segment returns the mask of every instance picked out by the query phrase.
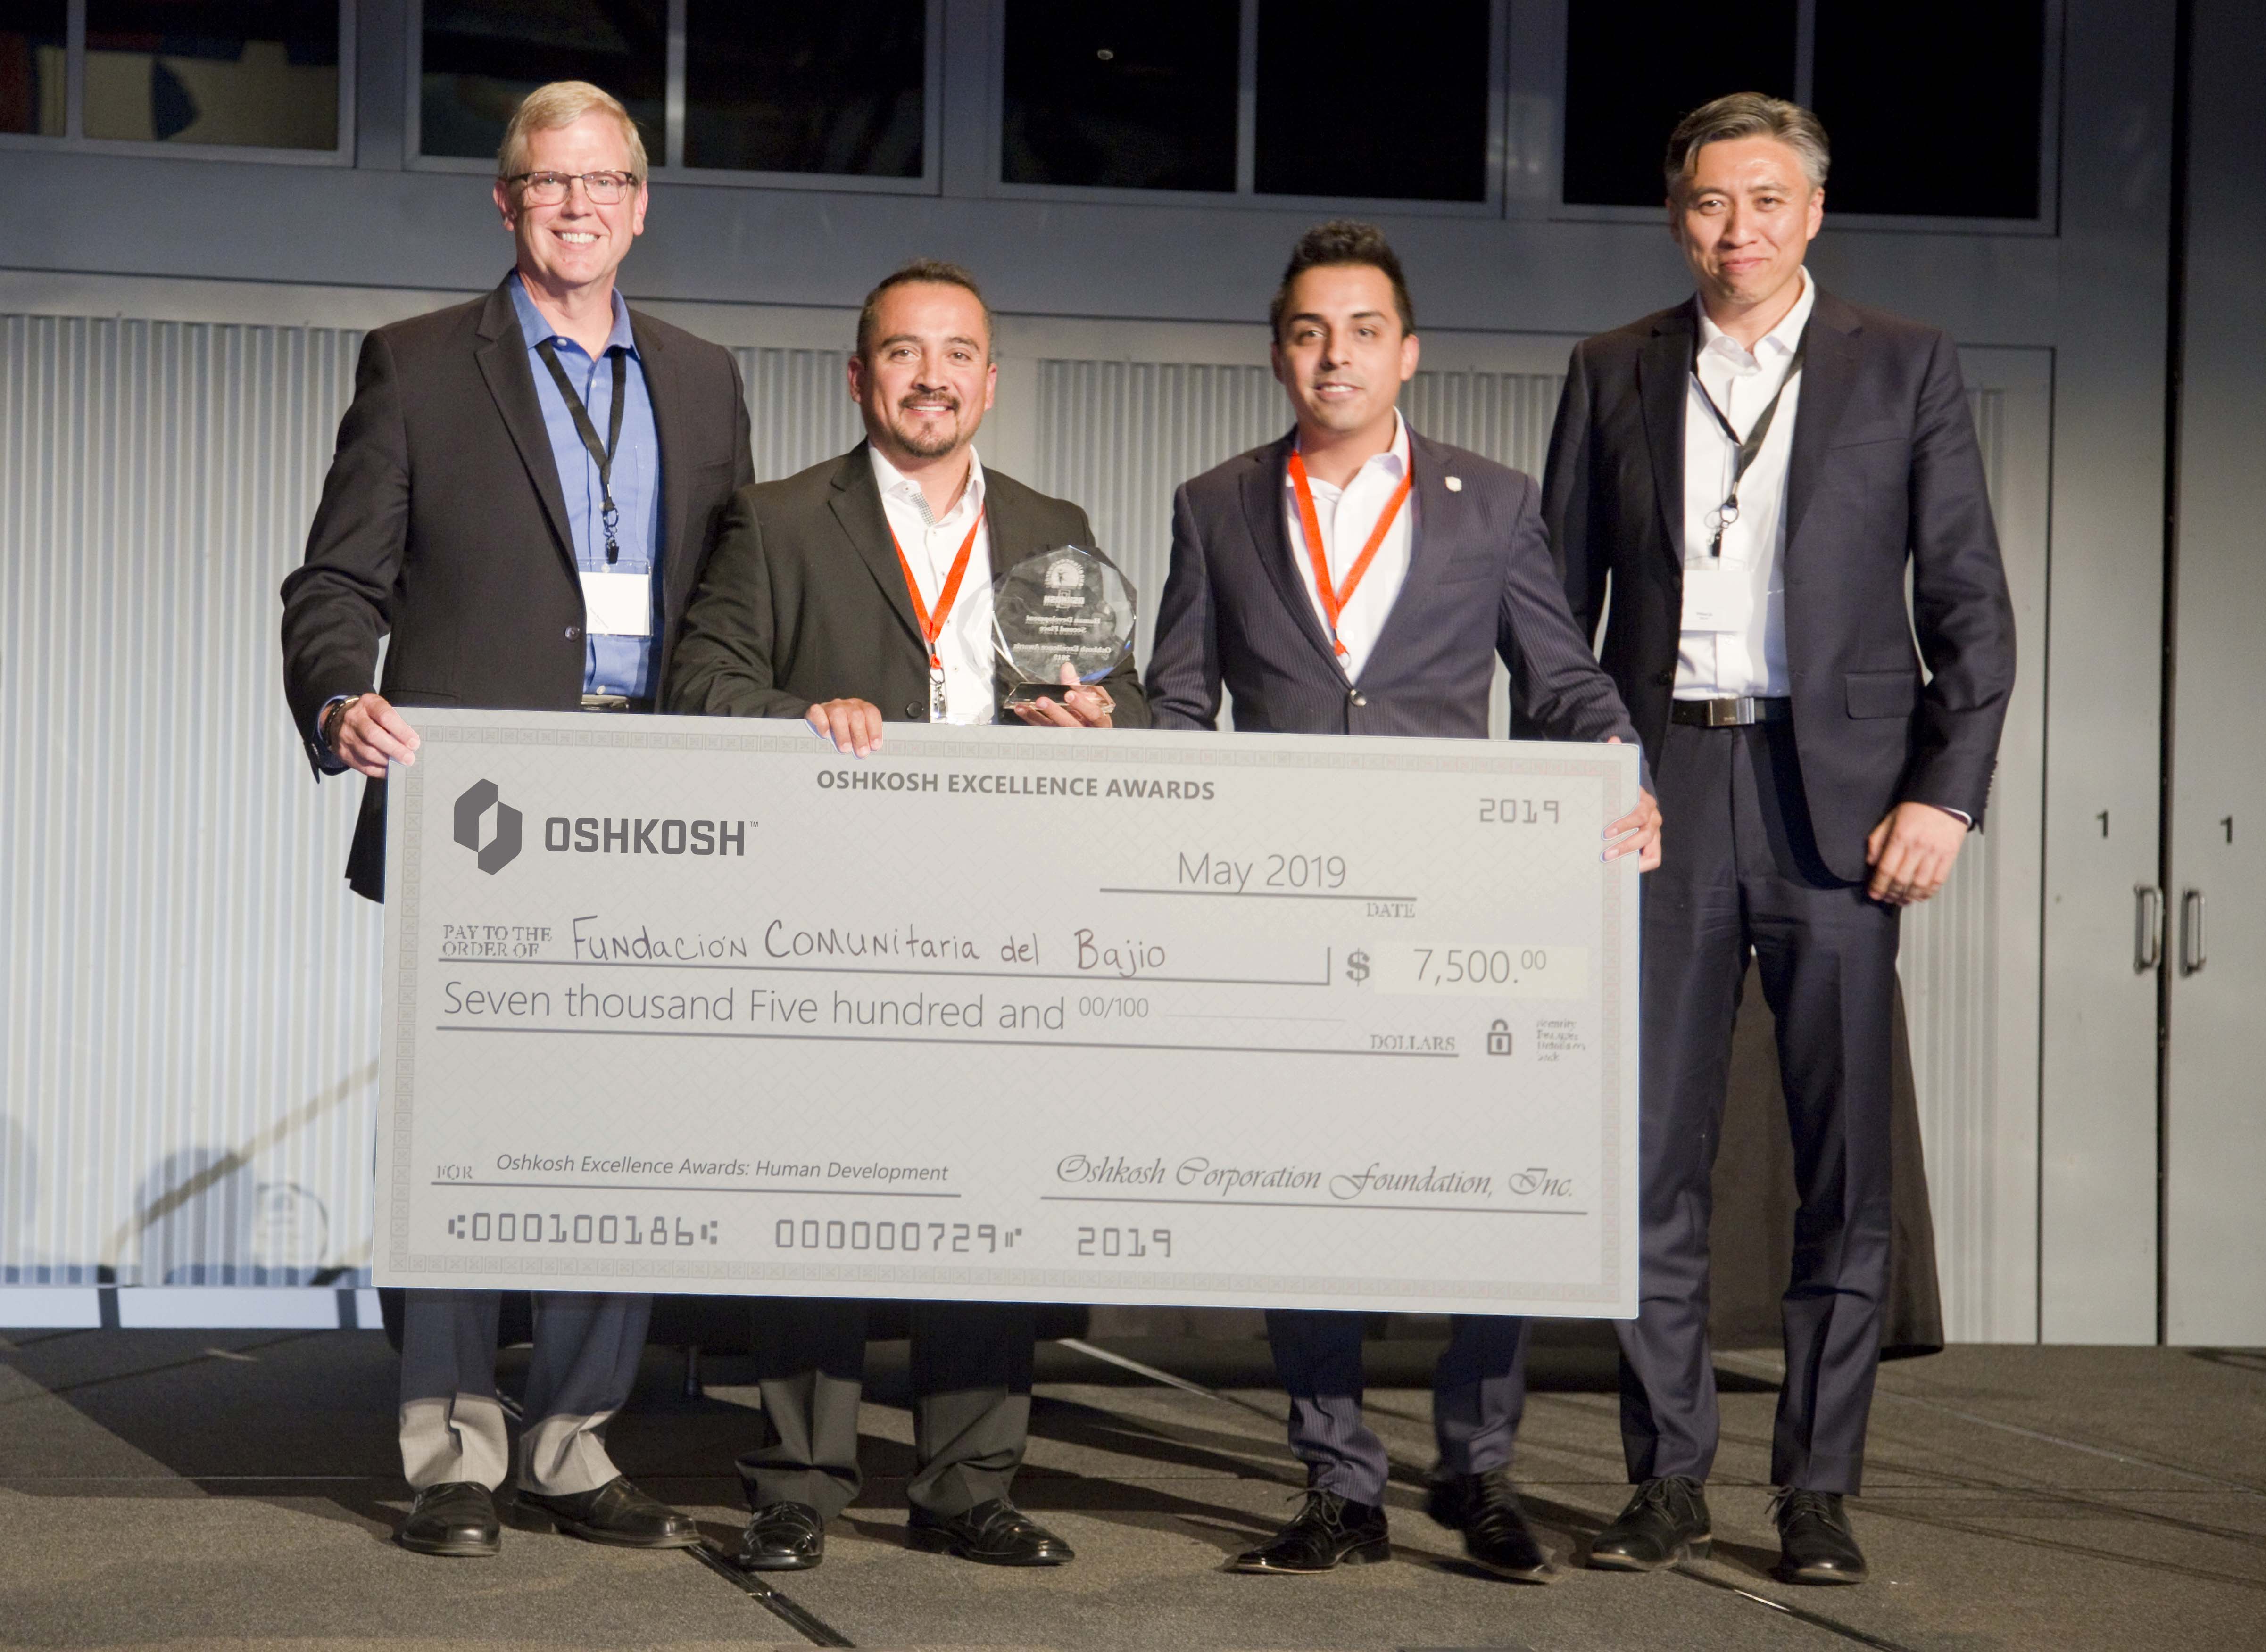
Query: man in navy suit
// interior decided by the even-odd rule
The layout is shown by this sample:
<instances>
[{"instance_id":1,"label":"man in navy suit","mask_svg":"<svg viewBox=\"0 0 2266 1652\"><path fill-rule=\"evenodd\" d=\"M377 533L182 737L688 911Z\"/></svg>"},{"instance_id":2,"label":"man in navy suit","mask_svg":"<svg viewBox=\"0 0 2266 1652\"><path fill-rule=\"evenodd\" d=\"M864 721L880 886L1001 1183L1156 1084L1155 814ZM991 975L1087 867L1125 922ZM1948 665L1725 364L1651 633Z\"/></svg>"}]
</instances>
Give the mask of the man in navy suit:
<instances>
[{"instance_id":1,"label":"man in navy suit","mask_svg":"<svg viewBox=\"0 0 2266 1652\"><path fill-rule=\"evenodd\" d=\"M1216 728L1224 682L1238 730L1486 738L1495 659L1509 666L1517 710L1547 738L1634 742L1635 729L1572 617L1545 539L1538 484L1526 476L1414 433L1396 405L1420 359L1411 303L1397 256L1375 228L1341 221L1315 228L1297 243L1271 308L1274 367L1297 418L1292 432L1184 484L1175 498L1172 556L1146 680L1153 724L1161 728ZM1290 1445L1309 1469L1306 1503L1275 1538L1235 1561L1246 1572L1309 1572L1388 1558L1385 1448L1362 1420L1362 1315L1315 1310L1270 1310L1267 1321L1279 1373L1291 1399ZM1549 1568L1520 1510L1507 1470L1524 1397L1524 1319L1460 1315L1435 1377L1435 1419L1439 1453L1428 1505L1435 1520L1464 1532L1466 1553L1501 1575L1538 1582ZM1608 856L1637 852L1646 870L1658 862L1660 816L1648 794L1637 811L1605 828Z\"/></svg>"},{"instance_id":2,"label":"man in navy suit","mask_svg":"<svg viewBox=\"0 0 2266 1652\"><path fill-rule=\"evenodd\" d=\"M1678 830L1663 872L1646 882L1643 922L1640 1315L1622 1327L1622 1436L1634 1497L1590 1546L1591 1566L1648 1570L1707 1550L1713 1534L1703 1488L1717 1445L1718 1411L1707 1337L1709 1192L1736 1006L1751 950L1775 1019L1800 1201L1784 1314L1786 1369L1771 1449L1786 1582L1847 1584L1866 1574L1842 1502L1859 1489L1890 1267L1892 997L1900 907L1935 894L1983 813L2014 673L2013 617L1955 346L1941 331L1823 292L1803 268L1824 211L1826 135L1807 109L1743 92L1695 110L1671 135L1665 163L1670 227L1694 275L1695 297L1576 346L1552 440L1546 507L1575 610L1591 627L1611 610L1602 657L1634 716Z\"/></svg>"}]
</instances>

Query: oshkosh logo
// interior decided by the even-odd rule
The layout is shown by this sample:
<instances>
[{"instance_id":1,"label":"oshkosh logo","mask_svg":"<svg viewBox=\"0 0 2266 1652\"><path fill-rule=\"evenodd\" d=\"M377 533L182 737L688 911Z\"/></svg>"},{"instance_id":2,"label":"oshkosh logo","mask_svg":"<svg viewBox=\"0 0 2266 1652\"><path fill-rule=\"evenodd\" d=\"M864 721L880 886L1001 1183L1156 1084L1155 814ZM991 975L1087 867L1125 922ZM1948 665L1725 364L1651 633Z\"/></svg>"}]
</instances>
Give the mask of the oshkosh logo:
<instances>
[{"instance_id":1,"label":"oshkosh logo","mask_svg":"<svg viewBox=\"0 0 2266 1652\"><path fill-rule=\"evenodd\" d=\"M475 853L479 869L493 875L517 856L522 847L522 816L518 811L501 802L496 784L485 778L464 791L454 805L454 841ZM482 841L491 811L493 816L493 834L484 845Z\"/></svg>"}]
</instances>

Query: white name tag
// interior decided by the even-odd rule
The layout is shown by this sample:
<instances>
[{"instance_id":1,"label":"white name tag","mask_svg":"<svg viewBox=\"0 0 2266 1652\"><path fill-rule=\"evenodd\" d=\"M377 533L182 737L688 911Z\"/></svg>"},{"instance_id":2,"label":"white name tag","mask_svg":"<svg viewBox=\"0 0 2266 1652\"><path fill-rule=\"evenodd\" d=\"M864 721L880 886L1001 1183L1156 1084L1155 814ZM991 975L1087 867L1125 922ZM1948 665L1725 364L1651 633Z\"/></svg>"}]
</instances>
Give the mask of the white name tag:
<instances>
[{"instance_id":1,"label":"white name tag","mask_svg":"<svg viewBox=\"0 0 2266 1652\"><path fill-rule=\"evenodd\" d=\"M1746 570L1686 565L1684 571L1681 629L1684 632L1717 633L1742 631L1748 627L1754 605Z\"/></svg>"},{"instance_id":2,"label":"white name tag","mask_svg":"<svg viewBox=\"0 0 2266 1652\"><path fill-rule=\"evenodd\" d=\"M591 635L647 637L652 634L650 579L648 573L582 572L580 577L585 600L587 628Z\"/></svg>"}]
</instances>

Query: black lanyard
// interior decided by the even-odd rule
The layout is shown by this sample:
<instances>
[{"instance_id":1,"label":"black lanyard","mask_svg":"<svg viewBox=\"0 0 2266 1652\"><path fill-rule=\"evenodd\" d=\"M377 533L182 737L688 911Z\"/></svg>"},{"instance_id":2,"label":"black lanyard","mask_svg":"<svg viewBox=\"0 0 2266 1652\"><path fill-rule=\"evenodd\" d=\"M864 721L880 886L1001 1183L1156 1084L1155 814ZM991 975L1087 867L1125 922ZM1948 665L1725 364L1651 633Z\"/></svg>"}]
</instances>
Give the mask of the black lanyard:
<instances>
[{"instance_id":1,"label":"black lanyard","mask_svg":"<svg viewBox=\"0 0 2266 1652\"><path fill-rule=\"evenodd\" d=\"M1736 452L1733 475L1726 499L1720 508L1709 550L1710 557L1719 558L1725 529L1739 519L1738 491L1744 475L1760 454L1786 389L1802 368L1808 342L1806 327L1778 389L1743 440L1709 394L1699 376L1696 349L1691 382Z\"/></svg>"},{"instance_id":2,"label":"black lanyard","mask_svg":"<svg viewBox=\"0 0 2266 1652\"><path fill-rule=\"evenodd\" d=\"M586 405L560 364L552 340L545 338L536 346L566 402L581 440L597 467L601 484L606 561L610 565L618 560L617 532L618 513L610 493L610 469L620 440L625 399L625 352L617 348L609 351L612 365L612 394L610 410L608 439L602 448Z\"/></svg>"}]
</instances>

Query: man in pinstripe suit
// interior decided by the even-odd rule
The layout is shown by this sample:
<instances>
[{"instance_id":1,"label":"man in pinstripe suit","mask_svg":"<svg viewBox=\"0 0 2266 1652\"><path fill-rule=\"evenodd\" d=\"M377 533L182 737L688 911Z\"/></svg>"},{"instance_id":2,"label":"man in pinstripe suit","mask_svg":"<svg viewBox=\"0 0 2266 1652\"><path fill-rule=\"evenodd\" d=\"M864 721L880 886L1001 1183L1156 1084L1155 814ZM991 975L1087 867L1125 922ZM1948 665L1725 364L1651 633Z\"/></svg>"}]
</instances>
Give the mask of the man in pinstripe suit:
<instances>
[{"instance_id":1,"label":"man in pinstripe suit","mask_svg":"<svg viewBox=\"0 0 2266 1652\"><path fill-rule=\"evenodd\" d=\"M1296 414L1294 431L1186 483L1175 497L1172 554L1146 683L1156 727L1216 728L1224 682L1239 730L1486 738L1495 659L1509 666L1517 710L1547 738L1635 742L1634 727L1574 622L1548 550L1533 479L1411 431L1396 404L1420 358L1410 301L1397 256L1375 228L1341 221L1317 227L1297 243L1271 308L1274 368ZM1305 1505L1277 1535L1234 1561L1241 1571L1309 1572L1388 1558L1385 1448L1362 1420L1362 1315L1312 1310L1270 1310L1268 1335L1291 1405L1290 1445L1309 1468ZM1463 1532L1470 1557L1505 1576L1539 1582L1549 1568L1518 1507L1507 1469L1523 1402L1524 1319L1460 1315L1435 1375L1435 1421L1439 1455L1427 1506L1436 1521ZM1636 812L1604 828L1607 857L1637 852L1647 871L1659 862L1660 817L1648 793Z\"/></svg>"}]
</instances>

